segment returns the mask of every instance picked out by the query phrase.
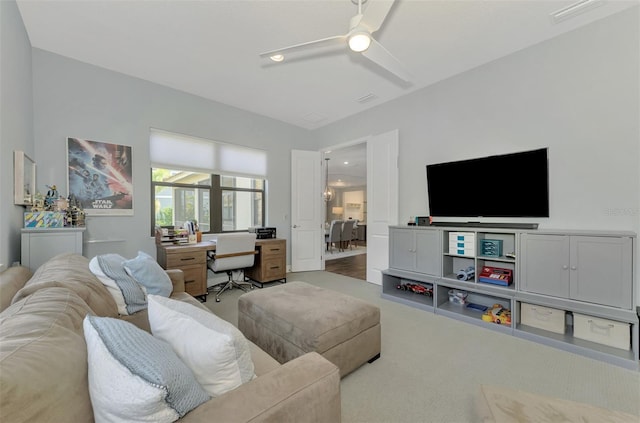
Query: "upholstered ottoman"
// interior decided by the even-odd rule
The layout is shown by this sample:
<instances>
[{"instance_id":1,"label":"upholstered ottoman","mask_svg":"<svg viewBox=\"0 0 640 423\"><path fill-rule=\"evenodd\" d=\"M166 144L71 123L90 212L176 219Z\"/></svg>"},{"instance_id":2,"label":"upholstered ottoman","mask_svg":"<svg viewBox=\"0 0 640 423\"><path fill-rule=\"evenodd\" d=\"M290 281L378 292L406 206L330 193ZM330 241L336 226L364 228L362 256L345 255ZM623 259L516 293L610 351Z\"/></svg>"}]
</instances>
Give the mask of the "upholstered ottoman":
<instances>
[{"instance_id":1,"label":"upholstered ottoman","mask_svg":"<svg viewBox=\"0 0 640 423\"><path fill-rule=\"evenodd\" d=\"M381 341L380 312L378 307L356 298L301 282L289 282L285 284L249 292L240 296L238 303L238 326L245 336L264 350L282 364L308 352L315 351L336 365L342 378L366 362L372 362L380 356Z\"/></svg>"}]
</instances>

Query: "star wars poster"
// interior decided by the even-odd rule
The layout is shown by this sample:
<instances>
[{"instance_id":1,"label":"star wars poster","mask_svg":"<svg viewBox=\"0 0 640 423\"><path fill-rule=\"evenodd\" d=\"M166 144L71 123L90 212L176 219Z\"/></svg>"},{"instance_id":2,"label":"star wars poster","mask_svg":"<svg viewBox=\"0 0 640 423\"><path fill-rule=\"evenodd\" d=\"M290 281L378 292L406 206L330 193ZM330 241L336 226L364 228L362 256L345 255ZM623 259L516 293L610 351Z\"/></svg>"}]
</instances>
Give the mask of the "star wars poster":
<instances>
[{"instance_id":1,"label":"star wars poster","mask_svg":"<svg viewBox=\"0 0 640 423\"><path fill-rule=\"evenodd\" d=\"M81 204L87 215L133 215L133 197L131 147L109 143L75 138L67 138L68 156L68 191L70 196L74 196Z\"/></svg>"}]
</instances>

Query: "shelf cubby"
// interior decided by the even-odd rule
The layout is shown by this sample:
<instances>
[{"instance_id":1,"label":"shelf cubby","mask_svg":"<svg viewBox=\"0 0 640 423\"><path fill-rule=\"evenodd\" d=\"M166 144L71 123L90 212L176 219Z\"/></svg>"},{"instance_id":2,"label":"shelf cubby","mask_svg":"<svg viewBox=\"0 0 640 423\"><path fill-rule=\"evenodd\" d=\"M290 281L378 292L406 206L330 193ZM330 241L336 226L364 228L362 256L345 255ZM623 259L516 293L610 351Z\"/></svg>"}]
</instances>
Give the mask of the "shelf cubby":
<instances>
[{"instance_id":1,"label":"shelf cubby","mask_svg":"<svg viewBox=\"0 0 640 423\"><path fill-rule=\"evenodd\" d=\"M433 311L434 305L433 295L431 296L420 294L409 290L397 289L400 285L413 283L435 291L434 282L430 282L428 278L421 277L417 278L413 275L400 272L397 273L385 271L383 274L383 298L398 302L428 311Z\"/></svg>"},{"instance_id":2,"label":"shelf cubby","mask_svg":"<svg viewBox=\"0 0 640 423\"><path fill-rule=\"evenodd\" d=\"M436 304L435 313L439 314L485 327L495 330L507 333L512 333L513 319L511 325L502 325L491 322L485 322L482 318L484 312L468 307L467 304L471 303L481 305L490 308L496 304L500 304L503 307L510 310L512 309L512 302L511 298L500 297L477 292L478 291L468 291L461 289L458 284L452 285L444 283L439 283L436 288L435 298ZM467 292L466 304L458 304L450 301L448 292L452 289Z\"/></svg>"}]
</instances>

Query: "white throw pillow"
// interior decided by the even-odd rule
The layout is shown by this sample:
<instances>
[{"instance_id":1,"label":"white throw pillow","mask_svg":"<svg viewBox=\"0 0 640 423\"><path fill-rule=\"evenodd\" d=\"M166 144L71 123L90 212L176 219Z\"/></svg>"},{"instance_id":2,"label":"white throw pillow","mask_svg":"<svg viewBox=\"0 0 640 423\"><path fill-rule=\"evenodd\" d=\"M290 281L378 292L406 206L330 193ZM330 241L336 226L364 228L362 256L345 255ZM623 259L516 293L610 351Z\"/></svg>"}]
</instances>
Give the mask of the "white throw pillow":
<instances>
[{"instance_id":1,"label":"white throw pillow","mask_svg":"<svg viewBox=\"0 0 640 423\"><path fill-rule=\"evenodd\" d=\"M154 336L171 344L175 352L189 367L202 387L213 397L219 396L254 378L255 374L248 343L240 331L228 322L207 311L185 302L154 295L148 295L148 313L151 330Z\"/></svg>"},{"instance_id":2,"label":"white throw pillow","mask_svg":"<svg viewBox=\"0 0 640 423\"><path fill-rule=\"evenodd\" d=\"M137 257L124 261L124 267L127 273L140 284L145 287L147 293L166 297L170 296L173 290L173 286L171 280L167 274L157 262L154 258L139 250Z\"/></svg>"},{"instance_id":3,"label":"white throw pillow","mask_svg":"<svg viewBox=\"0 0 640 423\"><path fill-rule=\"evenodd\" d=\"M87 315L83 322L84 334L87 345L89 392L96 422L131 422L136 421L159 422L174 422L210 398L198 383L190 369L177 357L170 345L154 337L150 334L123 320Z\"/></svg>"}]
</instances>

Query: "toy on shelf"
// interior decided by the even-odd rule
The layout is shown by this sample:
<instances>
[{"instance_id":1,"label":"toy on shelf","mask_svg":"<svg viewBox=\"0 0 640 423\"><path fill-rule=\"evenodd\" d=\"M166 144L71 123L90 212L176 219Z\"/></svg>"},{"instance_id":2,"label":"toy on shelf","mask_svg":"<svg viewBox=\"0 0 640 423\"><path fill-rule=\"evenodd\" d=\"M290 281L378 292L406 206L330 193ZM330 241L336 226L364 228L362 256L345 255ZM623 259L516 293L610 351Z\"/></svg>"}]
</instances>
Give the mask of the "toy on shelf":
<instances>
[{"instance_id":1,"label":"toy on shelf","mask_svg":"<svg viewBox=\"0 0 640 423\"><path fill-rule=\"evenodd\" d=\"M424 295L431 297L433 294L433 289L420 284L410 283L403 283L396 285L397 289L414 292L414 293Z\"/></svg>"},{"instance_id":2,"label":"toy on shelf","mask_svg":"<svg viewBox=\"0 0 640 423\"><path fill-rule=\"evenodd\" d=\"M484 266L479 276L478 281L484 283L486 283L503 286L509 286L513 281L513 270L509 269L488 266Z\"/></svg>"},{"instance_id":3,"label":"toy on shelf","mask_svg":"<svg viewBox=\"0 0 640 423\"><path fill-rule=\"evenodd\" d=\"M456 274L458 280L467 281L473 279L475 276L475 270L474 266L470 266L465 269L461 269L457 272L457 276Z\"/></svg>"},{"instance_id":4,"label":"toy on shelf","mask_svg":"<svg viewBox=\"0 0 640 423\"><path fill-rule=\"evenodd\" d=\"M463 305L467 304L467 296L468 296L467 292L452 289L448 291L449 301L453 304L459 305Z\"/></svg>"},{"instance_id":5,"label":"toy on shelf","mask_svg":"<svg viewBox=\"0 0 640 423\"><path fill-rule=\"evenodd\" d=\"M488 322L493 322L497 324L511 325L511 311L500 304L494 304L492 308L488 309L482 316L482 320Z\"/></svg>"}]
</instances>

